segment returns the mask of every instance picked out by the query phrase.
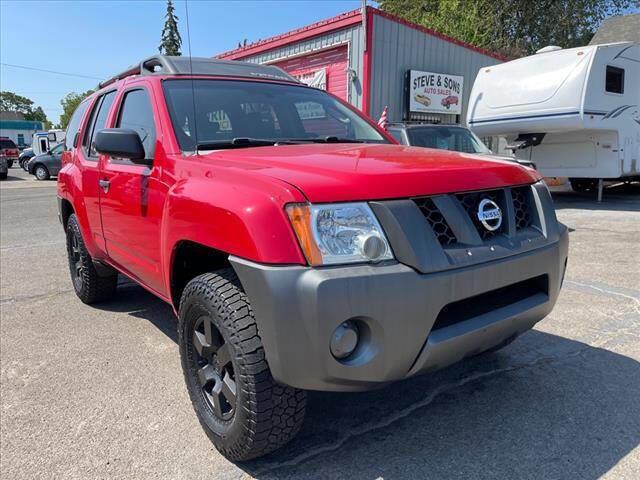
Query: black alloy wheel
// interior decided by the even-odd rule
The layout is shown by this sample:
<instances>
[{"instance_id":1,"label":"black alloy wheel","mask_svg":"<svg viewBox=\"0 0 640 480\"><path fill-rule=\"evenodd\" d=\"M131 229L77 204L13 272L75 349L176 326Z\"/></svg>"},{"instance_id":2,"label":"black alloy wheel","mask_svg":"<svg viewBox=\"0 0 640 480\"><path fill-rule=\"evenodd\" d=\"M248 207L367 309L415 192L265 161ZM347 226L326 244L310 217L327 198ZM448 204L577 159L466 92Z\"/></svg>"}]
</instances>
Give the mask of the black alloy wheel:
<instances>
[{"instance_id":1,"label":"black alloy wheel","mask_svg":"<svg viewBox=\"0 0 640 480\"><path fill-rule=\"evenodd\" d=\"M235 373L231 356L230 347L208 316L202 316L197 320L193 334L193 346L197 354L193 356L202 393L207 403L216 417L224 421L230 421L235 414L237 395L237 388L235 378Z\"/></svg>"}]
</instances>

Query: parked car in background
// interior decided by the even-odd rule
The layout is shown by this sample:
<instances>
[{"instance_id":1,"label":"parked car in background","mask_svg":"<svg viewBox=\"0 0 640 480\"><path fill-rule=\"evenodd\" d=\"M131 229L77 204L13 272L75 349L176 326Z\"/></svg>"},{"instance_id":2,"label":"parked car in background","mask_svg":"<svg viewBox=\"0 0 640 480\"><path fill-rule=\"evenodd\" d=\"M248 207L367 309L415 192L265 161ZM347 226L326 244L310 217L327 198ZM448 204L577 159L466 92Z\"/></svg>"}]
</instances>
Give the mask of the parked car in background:
<instances>
[{"instance_id":1,"label":"parked car in background","mask_svg":"<svg viewBox=\"0 0 640 480\"><path fill-rule=\"evenodd\" d=\"M61 157L64 150L64 144L60 144L43 154L34 156L27 164L27 171L39 180L46 180L50 178L50 176L57 176L61 168Z\"/></svg>"},{"instance_id":2,"label":"parked car in background","mask_svg":"<svg viewBox=\"0 0 640 480\"><path fill-rule=\"evenodd\" d=\"M8 174L8 163L5 157L0 157L0 180L3 180L7 178Z\"/></svg>"},{"instance_id":3,"label":"parked car in background","mask_svg":"<svg viewBox=\"0 0 640 480\"><path fill-rule=\"evenodd\" d=\"M514 158L515 157L494 154L469 128L456 124L433 124L402 122L388 124L387 131L401 144L421 147L432 148L476 154L493 157L497 159L514 161L524 166L535 168L535 164L531 162Z\"/></svg>"},{"instance_id":4,"label":"parked car in background","mask_svg":"<svg viewBox=\"0 0 640 480\"><path fill-rule=\"evenodd\" d=\"M19 152L18 148L14 142L10 138L6 137L0 137L0 155L6 159L8 168L12 167L14 161L17 161L19 156Z\"/></svg>"},{"instance_id":5,"label":"parked car in background","mask_svg":"<svg viewBox=\"0 0 640 480\"><path fill-rule=\"evenodd\" d=\"M100 89L79 104L68 125L69 140L57 184L59 217L66 233L68 262L72 285L80 301L91 305L115 295L120 274L129 277L171 305L178 316L177 338L187 390L202 427L218 449L230 460L242 461L264 455L282 446L299 432L305 415L306 391L363 391L441 368L481 352L499 349L532 327L551 311L558 297L567 261L568 229L557 222L550 193L537 172L513 163L448 151L400 146L356 109L324 91L307 86L274 66L201 58L155 56L99 85Z\"/></svg>"},{"instance_id":6,"label":"parked car in background","mask_svg":"<svg viewBox=\"0 0 640 480\"><path fill-rule=\"evenodd\" d=\"M27 171L27 165L28 161L36 155L33 149L34 148L28 147L23 150L20 154L18 160L20 167Z\"/></svg>"}]
</instances>

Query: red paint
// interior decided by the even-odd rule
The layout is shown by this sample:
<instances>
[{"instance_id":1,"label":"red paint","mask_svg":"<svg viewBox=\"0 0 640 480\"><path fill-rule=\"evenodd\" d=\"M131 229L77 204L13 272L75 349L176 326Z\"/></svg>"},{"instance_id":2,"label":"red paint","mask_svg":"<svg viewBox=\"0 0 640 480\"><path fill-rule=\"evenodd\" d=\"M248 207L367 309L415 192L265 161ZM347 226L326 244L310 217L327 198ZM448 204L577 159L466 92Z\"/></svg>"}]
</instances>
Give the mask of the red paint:
<instances>
[{"instance_id":1,"label":"red paint","mask_svg":"<svg viewBox=\"0 0 640 480\"><path fill-rule=\"evenodd\" d=\"M331 202L399 198L533 183L540 178L537 174L506 161L489 160L442 150L432 150L394 145L334 144L308 144L219 151L197 156L185 156L179 151L163 95L160 76L143 76L124 79L93 95L91 102L106 91L118 89L105 126L113 127L124 91L132 87L144 87L152 99L156 133L155 157L152 167L118 163L103 155L96 161L89 159L81 146L65 153L64 165L58 177L58 195L70 202L78 218L85 243L92 257L108 263L166 301L170 302L171 269L175 250L181 241L195 242L232 255L267 264L306 264L284 210L285 204L301 202ZM109 190L106 194L97 186L100 179L111 181ZM83 138L92 106L85 115L78 138Z\"/></svg>"},{"instance_id":2,"label":"red paint","mask_svg":"<svg viewBox=\"0 0 640 480\"><path fill-rule=\"evenodd\" d=\"M372 66L373 30L373 10L369 7L367 7L366 14L366 35L365 44L366 46L363 58L363 68L362 91L362 110L367 116L371 115L370 109L371 73Z\"/></svg>"},{"instance_id":3,"label":"red paint","mask_svg":"<svg viewBox=\"0 0 640 480\"><path fill-rule=\"evenodd\" d=\"M328 19L323 20L307 26L249 44L249 45L219 54L216 58L236 60L251 56L289 44L348 27L357 24L361 21L361 16L360 9L356 9Z\"/></svg>"},{"instance_id":4,"label":"red paint","mask_svg":"<svg viewBox=\"0 0 640 480\"><path fill-rule=\"evenodd\" d=\"M326 70L327 82L327 91L344 100L347 100L347 83L348 49L347 45L335 48L326 50L317 53L301 56L273 64L281 68L296 77L307 74L311 74L324 68Z\"/></svg>"},{"instance_id":5,"label":"red paint","mask_svg":"<svg viewBox=\"0 0 640 480\"><path fill-rule=\"evenodd\" d=\"M217 55L216 58L221 58L233 60L238 60L310 38L361 23L361 10L357 9L298 29L252 43L244 47L237 48ZM456 39L373 7L367 6L367 17L374 15L379 15L409 27L488 56L504 61L509 61L511 58L490 51Z\"/></svg>"}]
</instances>

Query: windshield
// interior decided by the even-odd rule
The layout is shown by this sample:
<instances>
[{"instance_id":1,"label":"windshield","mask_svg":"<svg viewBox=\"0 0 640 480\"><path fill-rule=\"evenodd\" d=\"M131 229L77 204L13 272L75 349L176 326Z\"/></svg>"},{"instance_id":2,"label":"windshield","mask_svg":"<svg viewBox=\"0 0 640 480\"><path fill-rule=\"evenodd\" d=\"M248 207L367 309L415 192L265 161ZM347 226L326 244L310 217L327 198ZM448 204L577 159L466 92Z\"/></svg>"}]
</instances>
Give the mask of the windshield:
<instances>
[{"instance_id":1,"label":"windshield","mask_svg":"<svg viewBox=\"0 0 640 480\"><path fill-rule=\"evenodd\" d=\"M481 141L478 137L469 130L462 127L427 126L423 127L411 128L406 131L411 145L416 146L448 150L469 153L491 154L491 152Z\"/></svg>"},{"instance_id":2,"label":"windshield","mask_svg":"<svg viewBox=\"0 0 640 480\"><path fill-rule=\"evenodd\" d=\"M376 143L388 143L386 139L357 114L323 91L307 87L259 82L199 79L174 79L162 82L177 140L182 151L194 151L197 144L202 149L215 149L216 145L253 146L270 144L262 141L302 142L325 141L356 141Z\"/></svg>"}]
</instances>

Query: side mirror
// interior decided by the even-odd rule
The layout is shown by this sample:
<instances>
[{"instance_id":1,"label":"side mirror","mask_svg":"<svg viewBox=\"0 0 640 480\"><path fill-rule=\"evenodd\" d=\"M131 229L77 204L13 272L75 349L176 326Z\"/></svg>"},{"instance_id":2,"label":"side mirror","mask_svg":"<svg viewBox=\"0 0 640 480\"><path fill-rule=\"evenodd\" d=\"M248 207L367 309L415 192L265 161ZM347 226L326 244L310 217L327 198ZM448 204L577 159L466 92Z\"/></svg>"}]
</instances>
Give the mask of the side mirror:
<instances>
[{"instance_id":1,"label":"side mirror","mask_svg":"<svg viewBox=\"0 0 640 480\"><path fill-rule=\"evenodd\" d=\"M132 162L137 164L150 166L153 162L149 159L145 159L145 151L138 133L131 129L113 128L100 130L96 135L94 141L94 147L99 153L113 157L120 158L127 158Z\"/></svg>"}]
</instances>

